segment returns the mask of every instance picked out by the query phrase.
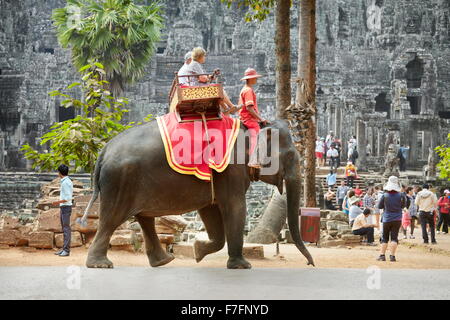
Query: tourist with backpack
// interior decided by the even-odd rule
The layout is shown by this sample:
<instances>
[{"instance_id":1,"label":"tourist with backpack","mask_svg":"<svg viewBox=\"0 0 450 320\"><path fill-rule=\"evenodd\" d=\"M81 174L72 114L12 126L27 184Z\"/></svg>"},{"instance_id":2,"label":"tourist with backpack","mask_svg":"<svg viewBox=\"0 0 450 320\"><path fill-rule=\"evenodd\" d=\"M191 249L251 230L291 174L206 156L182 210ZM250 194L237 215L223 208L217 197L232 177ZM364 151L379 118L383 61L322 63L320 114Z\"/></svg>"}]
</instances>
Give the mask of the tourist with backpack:
<instances>
[{"instance_id":1,"label":"tourist with backpack","mask_svg":"<svg viewBox=\"0 0 450 320\"><path fill-rule=\"evenodd\" d=\"M385 253L386 253L390 239L390 261L395 263L396 259L395 255L398 245L398 234L401 226L403 209L407 207L407 200L405 194L401 192L401 187L397 176L390 176L387 183L384 187L385 192L378 203L378 208L383 210L382 222L383 226L382 243L380 254L378 261L386 261Z\"/></svg>"}]
</instances>

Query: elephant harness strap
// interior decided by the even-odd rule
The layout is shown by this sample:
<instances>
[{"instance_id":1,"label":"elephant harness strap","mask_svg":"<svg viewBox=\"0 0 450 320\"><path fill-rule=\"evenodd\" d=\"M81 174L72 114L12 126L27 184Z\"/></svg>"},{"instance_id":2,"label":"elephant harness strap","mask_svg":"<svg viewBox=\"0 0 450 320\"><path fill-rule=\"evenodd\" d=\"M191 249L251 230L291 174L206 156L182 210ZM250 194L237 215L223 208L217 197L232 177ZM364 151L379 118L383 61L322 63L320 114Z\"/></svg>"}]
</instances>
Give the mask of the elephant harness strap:
<instances>
[{"instance_id":1,"label":"elephant harness strap","mask_svg":"<svg viewBox=\"0 0 450 320\"><path fill-rule=\"evenodd\" d=\"M204 126L207 144L208 144L208 148L210 145L210 139L209 135L208 130L206 119L205 112L198 112L202 117L202 121ZM215 202L215 196L213 172L211 172L210 183L211 181L211 204L214 204Z\"/></svg>"}]
</instances>

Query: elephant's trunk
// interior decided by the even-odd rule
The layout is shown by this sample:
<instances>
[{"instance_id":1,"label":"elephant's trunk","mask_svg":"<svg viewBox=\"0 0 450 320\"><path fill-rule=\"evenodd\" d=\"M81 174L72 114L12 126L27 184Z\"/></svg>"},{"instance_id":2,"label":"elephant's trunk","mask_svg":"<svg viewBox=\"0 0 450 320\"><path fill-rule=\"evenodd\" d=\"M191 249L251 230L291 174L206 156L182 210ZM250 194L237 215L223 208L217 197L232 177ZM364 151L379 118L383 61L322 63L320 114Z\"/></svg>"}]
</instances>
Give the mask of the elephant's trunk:
<instances>
[{"instance_id":1,"label":"elephant's trunk","mask_svg":"<svg viewBox=\"0 0 450 320\"><path fill-rule=\"evenodd\" d=\"M299 226L299 213L300 191L300 185L301 181L300 177L299 158L297 153L294 162L299 165L293 165L289 170L293 170L292 174L286 176L285 180L286 184L287 204L287 214L288 224L292 239L301 253L305 256L308 261L308 265L314 265L313 259L309 252L305 246L301 237Z\"/></svg>"}]
</instances>

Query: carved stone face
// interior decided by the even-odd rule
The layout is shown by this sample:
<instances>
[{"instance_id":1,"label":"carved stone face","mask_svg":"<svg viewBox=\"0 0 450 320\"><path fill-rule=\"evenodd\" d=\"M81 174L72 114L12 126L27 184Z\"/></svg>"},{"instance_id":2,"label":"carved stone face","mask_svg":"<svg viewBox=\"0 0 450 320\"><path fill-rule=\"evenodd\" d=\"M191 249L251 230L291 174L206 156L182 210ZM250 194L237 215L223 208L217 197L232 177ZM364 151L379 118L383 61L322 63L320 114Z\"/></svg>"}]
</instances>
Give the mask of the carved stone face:
<instances>
[{"instance_id":1,"label":"carved stone face","mask_svg":"<svg viewBox=\"0 0 450 320\"><path fill-rule=\"evenodd\" d=\"M418 11L412 10L414 11L411 11L409 16L406 18L405 31L408 34L416 34L420 32L421 21L422 17L420 13Z\"/></svg>"}]
</instances>

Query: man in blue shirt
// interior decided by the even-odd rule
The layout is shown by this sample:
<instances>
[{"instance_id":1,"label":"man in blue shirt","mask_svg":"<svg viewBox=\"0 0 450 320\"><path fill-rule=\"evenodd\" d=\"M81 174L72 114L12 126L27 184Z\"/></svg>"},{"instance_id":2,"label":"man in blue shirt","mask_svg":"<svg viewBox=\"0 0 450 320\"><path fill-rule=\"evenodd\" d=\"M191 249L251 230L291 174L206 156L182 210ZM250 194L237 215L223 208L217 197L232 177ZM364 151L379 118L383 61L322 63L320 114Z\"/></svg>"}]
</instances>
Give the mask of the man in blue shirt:
<instances>
[{"instance_id":1,"label":"man in blue shirt","mask_svg":"<svg viewBox=\"0 0 450 320\"><path fill-rule=\"evenodd\" d=\"M60 196L60 200L52 203L55 205L60 205L60 219L62 227L64 239L63 249L54 254L65 257L70 255L71 230L70 225L70 218L72 210L73 184L71 180L68 175L69 168L63 164L58 167L58 173L61 180Z\"/></svg>"}]
</instances>

